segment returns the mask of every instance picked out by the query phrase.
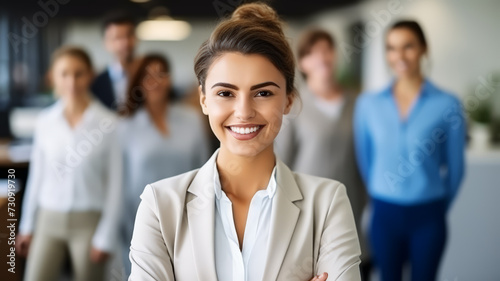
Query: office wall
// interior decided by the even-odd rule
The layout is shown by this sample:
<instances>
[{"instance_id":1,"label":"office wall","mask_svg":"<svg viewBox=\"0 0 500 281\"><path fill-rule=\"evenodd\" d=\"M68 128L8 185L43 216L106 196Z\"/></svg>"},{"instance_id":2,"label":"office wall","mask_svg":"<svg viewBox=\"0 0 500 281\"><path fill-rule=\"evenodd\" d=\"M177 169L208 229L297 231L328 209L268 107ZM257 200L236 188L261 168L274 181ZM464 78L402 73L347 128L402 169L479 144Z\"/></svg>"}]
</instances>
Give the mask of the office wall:
<instances>
[{"instance_id":1,"label":"office wall","mask_svg":"<svg viewBox=\"0 0 500 281\"><path fill-rule=\"evenodd\" d=\"M194 62L194 58L200 46L210 35L217 23L217 19L210 19L204 20L196 19L194 20L188 20L192 26L192 31L189 37L182 41L145 41L139 42L137 52L139 54L144 54L150 52L156 52L166 55L170 60L175 87L184 90L188 90L196 84L196 81L193 68ZM98 71L102 71L107 64L111 62L111 58L104 48L102 41L102 36L100 28L101 24L98 20L92 21L73 20L68 22L63 39L65 44L73 44L85 47L90 53L94 61L95 66ZM293 39L302 25L300 22L288 21L286 27L286 31L291 43L294 43Z\"/></svg>"},{"instance_id":2,"label":"office wall","mask_svg":"<svg viewBox=\"0 0 500 281\"><path fill-rule=\"evenodd\" d=\"M497 30L500 25L500 18L498 14L500 7L500 1L492 0L469 1L465 0L374 0L362 2L358 5L338 10L328 11L317 15L311 19L322 26L339 34L342 39L347 31L340 28L358 20L363 20L370 31L368 35L362 38L369 42L361 48L363 53L363 85L366 90L378 89L390 80L391 75L385 63L384 54L384 37L385 31L392 21L401 18L408 18L415 19L420 22L426 34L430 47L430 62L425 63L425 72L440 86L452 91L462 97L467 94L480 83L477 77L486 75L494 71L500 71L500 57L499 53L500 41Z\"/></svg>"}]
</instances>

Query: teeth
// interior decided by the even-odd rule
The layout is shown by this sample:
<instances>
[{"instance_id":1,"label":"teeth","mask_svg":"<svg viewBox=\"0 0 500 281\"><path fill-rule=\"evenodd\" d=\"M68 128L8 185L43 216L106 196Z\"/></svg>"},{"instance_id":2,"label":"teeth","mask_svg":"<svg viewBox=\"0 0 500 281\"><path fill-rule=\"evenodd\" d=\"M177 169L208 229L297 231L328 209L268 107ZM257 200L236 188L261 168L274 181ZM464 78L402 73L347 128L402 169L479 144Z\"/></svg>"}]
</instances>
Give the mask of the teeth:
<instances>
[{"instance_id":1,"label":"teeth","mask_svg":"<svg viewBox=\"0 0 500 281\"><path fill-rule=\"evenodd\" d=\"M229 128L234 132L238 133L239 134L247 134L252 133L256 131L260 128L260 126L250 127L245 127L247 128L232 126Z\"/></svg>"}]
</instances>

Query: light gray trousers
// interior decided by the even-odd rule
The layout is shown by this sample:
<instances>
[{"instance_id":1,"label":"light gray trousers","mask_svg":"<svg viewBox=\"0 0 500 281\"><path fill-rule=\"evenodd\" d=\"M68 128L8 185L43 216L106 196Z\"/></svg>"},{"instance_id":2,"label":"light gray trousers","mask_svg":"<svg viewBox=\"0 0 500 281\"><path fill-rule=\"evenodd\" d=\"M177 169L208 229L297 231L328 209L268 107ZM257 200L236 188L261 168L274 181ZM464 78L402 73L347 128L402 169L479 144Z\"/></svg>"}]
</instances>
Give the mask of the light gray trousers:
<instances>
[{"instance_id":1,"label":"light gray trousers","mask_svg":"<svg viewBox=\"0 0 500 281\"><path fill-rule=\"evenodd\" d=\"M99 281L104 279L105 263L97 264L93 263L90 259L90 252L92 244L92 239L98 224L101 214L97 211L73 212L60 212L43 209L38 212L37 221L29 251L25 276L25 281L51 281L58 280L62 270L62 266L69 252L73 272L73 276L72 280L79 281Z\"/></svg>"}]
</instances>

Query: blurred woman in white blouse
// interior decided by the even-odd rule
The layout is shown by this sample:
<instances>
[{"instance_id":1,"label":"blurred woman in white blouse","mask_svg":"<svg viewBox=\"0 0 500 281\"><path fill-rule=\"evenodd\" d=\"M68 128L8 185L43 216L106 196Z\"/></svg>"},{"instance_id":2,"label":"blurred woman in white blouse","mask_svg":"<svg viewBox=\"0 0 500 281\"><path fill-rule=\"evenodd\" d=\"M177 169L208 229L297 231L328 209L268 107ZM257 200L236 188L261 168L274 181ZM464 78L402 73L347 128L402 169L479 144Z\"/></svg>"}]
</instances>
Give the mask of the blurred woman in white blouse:
<instances>
[{"instance_id":1,"label":"blurred woman in white blouse","mask_svg":"<svg viewBox=\"0 0 500 281\"><path fill-rule=\"evenodd\" d=\"M93 75L91 60L84 50L74 47L63 47L54 53L51 65L50 74L55 94L59 97L55 104L43 110L38 119L35 129L32 155L16 246L19 254L28 256L25 280L57 280L67 253L69 252L75 280L103 280L105 263L116 245L117 230L121 212L122 156L118 143L116 125L117 117L93 97L89 90Z\"/></svg>"},{"instance_id":2,"label":"blurred woman in white blouse","mask_svg":"<svg viewBox=\"0 0 500 281\"><path fill-rule=\"evenodd\" d=\"M131 77L128 89L126 102L119 110L123 117L120 126L120 138L124 154L124 208L122 226L123 254L126 277L130 274L129 248L136 214L140 201L140 195L147 184L168 177L180 174L202 166L209 157L208 143L202 118L192 107L173 102L170 96L171 90L170 65L164 56L156 54L149 54L140 59Z\"/></svg>"},{"instance_id":3,"label":"blurred woman in white blouse","mask_svg":"<svg viewBox=\"0 0 500 281\"><path fill-rule=\"evenodd\" d=\"M129 280L208 281L316 280L359 281L360 249L353 215L344 185L337 181L293 172L274 155L273 143L280 129L283 116L289 112L296 94L294 85L295 65L293 55L276 12L266 4L252 3L238 7L231 18L221 22L200 49L195 59L195 72L199 82L200 102L204 114L208 115L211 129L220 141L220 147L201 168L149 184L141 195L142 200L138 209L130 251L132 268Z\"/></svg>"}]
</instances>

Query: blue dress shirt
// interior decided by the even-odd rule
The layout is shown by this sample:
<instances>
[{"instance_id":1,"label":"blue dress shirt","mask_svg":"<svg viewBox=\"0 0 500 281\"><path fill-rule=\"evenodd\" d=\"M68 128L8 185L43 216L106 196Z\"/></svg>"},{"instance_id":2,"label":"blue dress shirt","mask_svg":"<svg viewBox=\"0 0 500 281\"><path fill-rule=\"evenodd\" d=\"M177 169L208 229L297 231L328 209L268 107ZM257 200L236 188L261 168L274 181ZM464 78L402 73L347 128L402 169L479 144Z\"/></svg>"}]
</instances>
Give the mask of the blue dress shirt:
<instances>
[{"instance_id":1,"label":"blue dress shirt","mask_svg":"<svg viewBox=\"0 0 500 281\"><path fill-rule=\"evenodd\" d=\"M450 203L457 193L464 173L465 122L461 103L455 96L438 88L429 81L425 80L418 95L405 120L401 119L393 93L393 83L380 92L363 94L357 100L354 118L354 128L356 151L356 155L361 173L371 197L391 203L403 205L411 205L444 199Z\"/></svg>"}]
</instances>

